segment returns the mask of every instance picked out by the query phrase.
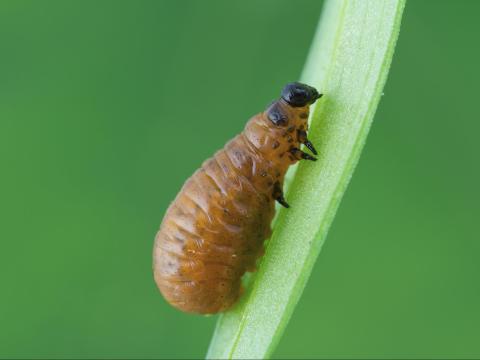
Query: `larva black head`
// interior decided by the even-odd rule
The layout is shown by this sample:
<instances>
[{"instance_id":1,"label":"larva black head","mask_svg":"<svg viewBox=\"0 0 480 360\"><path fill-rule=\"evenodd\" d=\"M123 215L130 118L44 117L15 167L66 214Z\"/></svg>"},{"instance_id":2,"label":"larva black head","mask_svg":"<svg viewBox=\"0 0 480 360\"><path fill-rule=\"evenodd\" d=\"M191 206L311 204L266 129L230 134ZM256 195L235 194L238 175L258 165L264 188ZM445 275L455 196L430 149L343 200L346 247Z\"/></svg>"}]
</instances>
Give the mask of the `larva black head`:
<instances>
[{"instance_id":1,"label":"larva black head","mask_svg":"<svg viewBox=\"0 0 480 360\"><path fill-rule=\"evenodd\" d=\"M301 107L312 104L319 98L322 96L316 89L308 85L297 82L293 82L288 84L283 88L281 96L285 101L293 107Z\"/></svg>"}]
</instances>

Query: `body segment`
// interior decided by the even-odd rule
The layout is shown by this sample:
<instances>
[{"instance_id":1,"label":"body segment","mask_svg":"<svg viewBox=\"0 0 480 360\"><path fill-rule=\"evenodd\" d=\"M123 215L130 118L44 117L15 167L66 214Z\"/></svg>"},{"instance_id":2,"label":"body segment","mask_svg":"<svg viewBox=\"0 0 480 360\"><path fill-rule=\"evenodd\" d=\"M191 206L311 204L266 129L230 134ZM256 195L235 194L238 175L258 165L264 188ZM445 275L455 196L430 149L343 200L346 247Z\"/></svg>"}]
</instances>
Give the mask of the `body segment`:
<instances>
[{"instance_id":1,"label":"body segment","mask_svg":"<svg viewBox=\"0 0 480 360\"><path fill-rule=\"evenodd\" d=\"M281 98L273 103L263 112L250 119L243 132L229 142L188 179L179 193L168 209L156 237L153 258L155 280L161 292L170 304L184 311L203 314L216 313L230 308L237 300L241 292L241 278L246 271L253 271L257 260L263 253L263 243L271 234L270 224L275 212L275 200L288 207L283 195L282 186L285 174L290 165L301 159L315 160L312 156L300 150L302 142L315 153L313 146L306 138L309 105L320 97L316 90L303 84L294 83L286 86Z\"/></svg>"}]
</instances>

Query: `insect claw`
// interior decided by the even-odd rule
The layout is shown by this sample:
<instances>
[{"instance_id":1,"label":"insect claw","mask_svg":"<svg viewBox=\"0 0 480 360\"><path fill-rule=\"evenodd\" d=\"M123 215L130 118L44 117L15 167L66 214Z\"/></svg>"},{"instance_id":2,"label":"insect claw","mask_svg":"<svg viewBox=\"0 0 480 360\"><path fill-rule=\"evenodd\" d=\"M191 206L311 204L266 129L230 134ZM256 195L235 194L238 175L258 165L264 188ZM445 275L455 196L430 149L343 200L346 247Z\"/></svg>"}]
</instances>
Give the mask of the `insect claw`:
<instances>
[{"instance_id":1,"label":"insect claw","mask_svg":"<svg viewBox=\"0 0 480 360\"><path fill-rule=\"evenodd\" d=\"M290 206L286 201L283 195L283 194L281 195L280 196L276 198L276 202L277 200L283 207L287 208L291 207Z\"/></svg>"},{"instance_id":2,"label":"insect claw","mask_svg":"<svg viewBox=\"0 0 480 360\"><path fill-rule=\"evenodd\" d=\"M298 160L302 159L305 160L317 161L317 158L297 148L292 148L290 151L294 157Z\"/></svg>"},{"instance_id":3,"label":"insect claw","mask_svg":"<svg viewBox=\"0 0 480 360\"><path fill-rule=\"evenodd\" d=\"M318 159L309 154L304 152L297 148L293 148L290 150L293 155L298 159L300 158L306 160L316 161Z\"/></svg>"},{"instance_id":4,"label":"insect claw","mask_svg":"<svg viewBox=\"0 0 480 360\"><path fill-rule=\"evenodd\" d=\"M314 155L317 155L318 154L315 148L311 142L307 139L305 139L304 144Z\"/></svg>"},{"instance_id":5,"label":"insect claw","mask_svg":"<svg viewBox=\"0 0 480 360\"><path fill-rule=\"evenodd\" d=\"M272 197L282 205L283 207L287 208L291 207L290 206L286 201L283 194L283 191L279 182L278 181L274 184Z\"/></svg>"},{"instance_id":6,"label":"insect claw","mask_svg":"<svg viewBox=\"0 0 480 360\"><path fill-rule=\"evenodd\" d=\"M317 161L317 158L314 157L304 152L302 152L301 155L302 159L307 160L313 161Z\"/></svg>"}]
</instances>

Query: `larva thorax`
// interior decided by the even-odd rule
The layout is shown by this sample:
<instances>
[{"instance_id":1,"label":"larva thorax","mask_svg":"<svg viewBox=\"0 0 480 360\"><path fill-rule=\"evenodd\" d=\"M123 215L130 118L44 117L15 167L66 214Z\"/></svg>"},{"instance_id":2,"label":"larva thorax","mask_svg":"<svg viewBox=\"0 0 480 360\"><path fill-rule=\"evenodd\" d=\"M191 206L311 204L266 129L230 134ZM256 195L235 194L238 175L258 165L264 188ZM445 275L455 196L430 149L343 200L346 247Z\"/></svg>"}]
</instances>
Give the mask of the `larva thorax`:
<instances>
[{"instance_id":1,"label":"larva thorax","mask_svg":"<svg viewBox=\"0 0 480 360\"><path fill-rule=\"evenodd\" d=\"M267 179L260 184L262 191L272 193L275 200L282 191L283 178L289 166L302 159L315 160L314 157L300 150L301 145L304 144L316 155L316 150L307 138L309 106L321 96L314 88L302 84L294 83L285 87L280 98L269 105L265 111L253 117L247 124L242 134L260 155L260 165L264 167L260 171Z\"/></svg>"},{"instance_id":2,"label":"larva thorax","mask_svg":"<svg viewBox=\"0 0 480 360\"><path fill-rule=\"evenodd\" d=\"M263 156L280 170L284 171L292 164L299 160L290 151L295 148L300 148L306 133L308 126L307 121L309 113L308 107L291 108L283 99L279 99L271 104L265 112L259 114L248 123L244 131L245 136L252 142ZM281 121L273 122L270 118L275 118L281 116Z\"/></svg>"}]
</instances>

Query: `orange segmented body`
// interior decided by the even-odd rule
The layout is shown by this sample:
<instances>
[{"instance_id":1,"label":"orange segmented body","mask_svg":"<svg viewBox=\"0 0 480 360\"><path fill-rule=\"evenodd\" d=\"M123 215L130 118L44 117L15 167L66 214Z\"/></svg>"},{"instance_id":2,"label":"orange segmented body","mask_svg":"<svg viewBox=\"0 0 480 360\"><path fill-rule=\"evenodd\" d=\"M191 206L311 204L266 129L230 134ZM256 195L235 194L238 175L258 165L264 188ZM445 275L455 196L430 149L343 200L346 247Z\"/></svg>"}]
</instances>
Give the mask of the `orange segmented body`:
<instances>
[{"instance_id":1,"label":"orange segmented body","mask_svg":"<svg viewBox=\"0 0 480 360\"><path fill-rule=\"evenodd\" d=\"M170 304L185 312L211 314L227 310L237 301L241 293L241 279L245 272L254 270L257 259L263 254L263 242L271 235L270 225L275 212L275 200L289 208L284 198L282 188L285 174L289 166L302 159L317 160L300 149L303 143L316 155L315 149L307 137L309 106L321 96L314 88L300 83L291 83L284 88L281 97L270 105L266 110L250 119L242 132L229 142L189 178L167 211L155 240L153 258L154 278L161 292Z\"/></svg>"}]
</instances>

